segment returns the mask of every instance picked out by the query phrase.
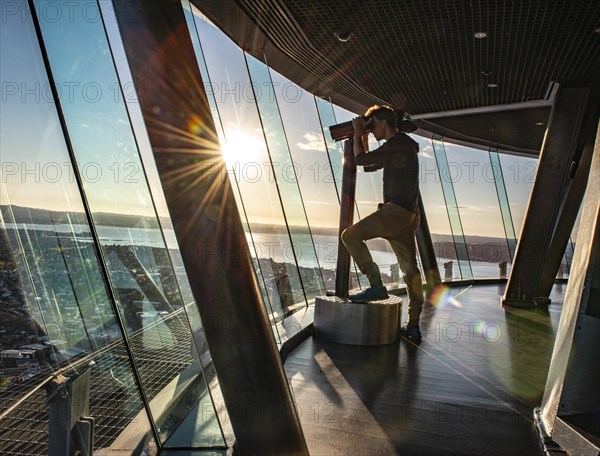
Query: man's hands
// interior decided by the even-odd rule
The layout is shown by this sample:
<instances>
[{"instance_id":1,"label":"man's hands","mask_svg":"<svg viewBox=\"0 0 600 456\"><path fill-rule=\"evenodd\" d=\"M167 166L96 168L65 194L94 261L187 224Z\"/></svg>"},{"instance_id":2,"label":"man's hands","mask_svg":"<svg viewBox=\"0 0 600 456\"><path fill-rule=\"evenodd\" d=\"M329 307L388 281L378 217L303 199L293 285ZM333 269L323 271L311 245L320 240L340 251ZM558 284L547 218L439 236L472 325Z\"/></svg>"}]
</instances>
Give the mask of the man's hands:
<instances>
[{"instance_id":1,"label":"man's hands","mask_svg":"<svg viewBox=\"0 0 600 456\"><path fill-rule=\"evenodd\" d=\"M358 116L352 120L354 131L354 152L355 156L365 152L368 150L368 134L365 134L364 131L368 124L369 120L365 120L362 116Z\"/></svg>"},{"instance_id":2,"label":"man's hands","mask_svg":"<svg viewBox=\"0 0 600 456\"><path fill-rule=\"evenodd\" d=\"M364 133L364 131L367 126L369 122L369 121L365 119L361 116L356 116L352 121L353 125L355 138L357 136L362 136Z\"/></svg>"}]
</instances>

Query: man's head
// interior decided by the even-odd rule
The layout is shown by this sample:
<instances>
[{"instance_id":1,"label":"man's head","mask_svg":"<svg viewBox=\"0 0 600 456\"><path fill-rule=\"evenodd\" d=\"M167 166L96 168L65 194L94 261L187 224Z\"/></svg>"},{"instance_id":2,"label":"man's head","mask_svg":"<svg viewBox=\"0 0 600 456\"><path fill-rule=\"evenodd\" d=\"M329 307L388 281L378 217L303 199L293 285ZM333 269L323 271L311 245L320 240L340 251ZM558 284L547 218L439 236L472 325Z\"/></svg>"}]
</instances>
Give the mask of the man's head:
<instances>
[{"instance_id":1,"label":"man's head","mask_svg":"<svg viewBox=\"0 0 600 456\"><path fill-rule=\"evenodd\" d=\"M366 112L364 116L372 119L372 132L376 139L377 140L388 139L397 133L397 116L394 110L390 106L384 105L372 105Z\"/></svg>"}]
</instances>

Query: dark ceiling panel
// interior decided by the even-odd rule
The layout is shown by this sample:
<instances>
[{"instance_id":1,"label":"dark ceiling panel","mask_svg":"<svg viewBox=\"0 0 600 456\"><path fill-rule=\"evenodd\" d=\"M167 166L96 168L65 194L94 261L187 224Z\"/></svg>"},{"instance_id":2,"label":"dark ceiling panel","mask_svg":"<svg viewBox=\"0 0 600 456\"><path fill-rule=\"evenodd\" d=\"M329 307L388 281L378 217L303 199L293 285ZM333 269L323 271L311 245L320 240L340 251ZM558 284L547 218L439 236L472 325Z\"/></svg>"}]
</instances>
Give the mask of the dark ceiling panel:
<instances>
[{"instance_id":1,"label":"dark ceiling panel","mask_svg":"<svg viewBox=\"0 0 600 456\"><path fill-rule=\"evenodd\" d=\"M308 70L327 80L333 79L333 90L366 92L415 114L535 100L545 97L551 81L589 81L600 78L600 34L596 30L600 25L600 1L418 0L391 1L303 0L236 0L273 43ZM347 43L340 43L335 36L335 32L349 32L353 35ZM488 35L483 39L474 38L474 34L483 31ZM499 84L496 88L487 87L489 83Z\"/></svg>"},{"instance_id":2,"label":"dark ceiling panel","mask_svg":"<svg viewBox=\"0 0 600 456\"><path fill-rule=\"evenodd\" d=\"M551 108L546 106L540 108L515 110L506 112L492 112L437 118L428 118L427 121L441 127L439 133L443 136L465 140L470 138L474 141L483 140L490 146L494 146L506 150L526 150L535 155L539 154L544 137Z\"/></svg>"},{"instance_id":3,"label":"dark ceiling panel","mask_svg":"<svg viewBox=\"0 0 600 456\"><path fill-rule=\"evenodd\" d=\"M413 115L545 100L553 82L587 83L600 81L600 0L362 0L191 0L246 51L256 54L265 53L270 66L309 91L356 112L375 103L386 102ZM521 149L539 150L541 138L530 130L529 121L518 124L513 121L520 116L536 116L535 110L529 113L506 111L484 117L480 114L458 118L429 118L426 123L465 137L479 138ZM350 40L344 43L335 38L338 32L352 33ZM476 32L486 32L487 38L475 39Z\"/></svg>"}]
</instances>

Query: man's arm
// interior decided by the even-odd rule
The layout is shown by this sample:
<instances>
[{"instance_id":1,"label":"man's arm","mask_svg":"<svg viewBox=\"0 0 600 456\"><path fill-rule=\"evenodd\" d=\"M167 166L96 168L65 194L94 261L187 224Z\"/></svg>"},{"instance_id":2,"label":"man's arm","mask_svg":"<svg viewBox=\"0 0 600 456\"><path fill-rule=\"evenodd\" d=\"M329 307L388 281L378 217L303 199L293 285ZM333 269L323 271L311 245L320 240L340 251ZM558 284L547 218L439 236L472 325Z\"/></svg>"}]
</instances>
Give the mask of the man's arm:
<instances>
[{"instance_id":1,"label":"man's arm","mask_svg":"<svg viewBox=\"0 0 600 456\"><path fill-rule=\"evenodd\" d=\"M373 172L383 168L383 160L378 163L363 164L362 161L363 156L366 156L366 152L368 151L368 134L364 134L364 129L367 123L363 117L356 117L353 121L354 132L353 145L353 149L355 157L357 160L357 165L363 165L365 172Z\"/></svg>"},{"instance_id":2,"label":"man's arm","mask_svg":"<svg viewBox=\"0 0 600 456\"><path fill-rule=\"evenodd\" d=\"M354 136L353 141L353 149L355 157L361 154L366 152L368 149L368 134L363 133L367 123L362 116L360 116L353 119Z\"/></svg>"}]
</instances>

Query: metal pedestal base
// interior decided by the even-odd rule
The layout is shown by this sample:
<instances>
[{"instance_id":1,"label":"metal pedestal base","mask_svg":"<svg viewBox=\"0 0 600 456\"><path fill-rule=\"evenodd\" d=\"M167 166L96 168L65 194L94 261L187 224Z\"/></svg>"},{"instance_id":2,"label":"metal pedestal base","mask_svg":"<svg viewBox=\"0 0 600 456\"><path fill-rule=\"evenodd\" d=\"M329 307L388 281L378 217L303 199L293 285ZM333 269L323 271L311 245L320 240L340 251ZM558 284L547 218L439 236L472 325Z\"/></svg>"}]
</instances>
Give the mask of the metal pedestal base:
<instances>
[{"instance_id":1,"label":"metal pedestal base","mask_svg":"<svg viewBox=\"0 0 600 456\"><path fill-rule=\"evenodd\" d=\"M367 303L354 303L334 296L316 297L315 304L314 322L313 326L317 337L328 341L353 345L379 345L397 342L399 338L399 326L402 307L402 299L393 295L389 299Z\"/></svg>"}]
</instances>

